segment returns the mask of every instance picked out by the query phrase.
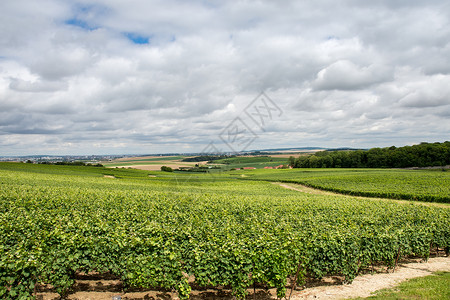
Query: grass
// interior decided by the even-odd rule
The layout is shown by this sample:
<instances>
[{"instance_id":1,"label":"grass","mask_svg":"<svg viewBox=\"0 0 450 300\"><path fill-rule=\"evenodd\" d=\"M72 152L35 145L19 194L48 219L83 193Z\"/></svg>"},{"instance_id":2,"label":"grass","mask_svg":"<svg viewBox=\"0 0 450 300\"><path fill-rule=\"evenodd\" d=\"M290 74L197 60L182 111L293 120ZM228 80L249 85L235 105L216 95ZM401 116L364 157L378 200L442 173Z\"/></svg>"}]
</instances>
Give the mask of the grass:
<instances>
[{"instance_id":1,"label":"grass","mask_svg":"<svg viewBox=\"0 0 450 300\"><path fill-rule=\"evenodd\" d=\"M227 164L223 168L228 170L234 168L253 167L258 169L262 169L267 166L268 167L272 167L280 165L284 165L288 163L287 158L284 158L265 156L247 157L241 156L230 158L225 159L215 160L214 163L221 164Z\"/></svg>"},{"instance_id":2,"label":"grass","mask_svg":"<svg viewBox=\"0 0 450 300\"><path fill-rule=\"evenodd\" d=\"M119 160L115 160L107 162L102 162L103 165L107 167L125 166L138 165L143 165L160 164L166 162L166 163L171 161L178 160L179 160L185 157L182 156L164 156L160 157L142 158L135 159Z\"/></svg>"},{"instance_id":3,"label":"grass","mask_svg":"<svg viewBox=\"0 0 450 300\"><path fill-rule=\"evenodd\" d=\"M440 299L450 299L450 272L437 272L432 275L408 280L393 288L377 291L375 295L365 298L366 299Z\"/></svg>"}]
</instances>

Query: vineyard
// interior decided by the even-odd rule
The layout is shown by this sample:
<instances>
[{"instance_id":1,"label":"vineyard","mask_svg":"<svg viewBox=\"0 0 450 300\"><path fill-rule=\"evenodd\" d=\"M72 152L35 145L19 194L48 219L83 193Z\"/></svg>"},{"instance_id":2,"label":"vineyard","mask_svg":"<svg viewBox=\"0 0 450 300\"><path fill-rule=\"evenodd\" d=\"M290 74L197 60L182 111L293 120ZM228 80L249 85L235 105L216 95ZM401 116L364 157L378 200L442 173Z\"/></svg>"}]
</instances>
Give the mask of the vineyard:
<instances>
[{"instance_id":1,"label":"vineyard","mask_svg":"<svg viewBox=\"0 0 450 300\"><path fill-rule=\"evenodd\" d=\"M423 201L434 202L450 203L450 172L444 172L440 170L404 170L382 169L295 169L294 170L256 171L245 172L246 179L257 180L277 181L303 184L311 187L350 195Z\"/></svg>"},{"instance_id":2,"label":"vineyard","mask_svg":"<svg viewBox=\"0 0 450 300\"><path fill-rule=\"evenodd\" d=\"M177 291L180 299L189 299L193 277L197 286L229 287L237 299L245 298L248 288L256 284L277 289L277 296L281 298L288 294L288 278L300 285L305 277L320 278L326 275L340 275L349 283L361 272L380 263L393 268L399 258L412 255L427 258L432 250L438 248L450 250L450 210L446 208L357 198L308 194L285 189L260 179L283 180L294 179L311 185L357 187L352 180L332 181L330 174L302 179L290 170L276 170L266 173L260 171L241 177L244 173L236 172L213 176L206 174L174 174L133 170L92 167L54 166L12 163L0 163L0 299L34 298L36 285L49 284L63 297L69 293L77 273L94 271L115 275L121 279L125 287L163 288ZM434 175L439 183L410 190L408 195L449 197L448 177L445 172L424 173L411 174L414 182L435 182ZM375 189L384 175L368 174ZM392 183L391 194L396 183Z\"/></svg>"}]
</instances>

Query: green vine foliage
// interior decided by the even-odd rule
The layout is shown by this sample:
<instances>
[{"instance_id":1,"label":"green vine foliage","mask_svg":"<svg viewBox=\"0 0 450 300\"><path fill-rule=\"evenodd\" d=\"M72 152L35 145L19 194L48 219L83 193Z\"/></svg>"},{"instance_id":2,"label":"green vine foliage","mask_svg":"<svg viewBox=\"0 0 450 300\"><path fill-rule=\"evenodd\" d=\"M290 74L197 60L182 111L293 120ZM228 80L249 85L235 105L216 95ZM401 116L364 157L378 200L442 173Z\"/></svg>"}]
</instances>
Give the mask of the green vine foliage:
<instances>
[{"instance_id":1,"label":"green vine foliage","mask_svg":"<svg viewBox=\"0 0 450 300\"><path fill-rule=\"evenodd\" d=\"M30 166L22 170L0 166L0 299L33 299L36 284L51 284L62 297L70 293L76 273L94 271L116 275L123 281L125 287L162 288L176 291L181 299L188 299L191 291L188 279L194 279L197 285L230 287L235 298L243 299L254 283L277 289L279 298L286 296L287 278L296 278L301 285L306 275L318 278L328 275L341 275L350 283L360 271L378 262L393 267L398 256L415 255L427 258L431 247L448 248L450 243L449 209L384 201L306 194L284 189L266 182L237 180L200 174L195 179L174 181L168 174L156 179L138 172L122 173L122 179L103 178L100 168L83 167L81 171L72 166Z\"/></svg>"}]
</instances>

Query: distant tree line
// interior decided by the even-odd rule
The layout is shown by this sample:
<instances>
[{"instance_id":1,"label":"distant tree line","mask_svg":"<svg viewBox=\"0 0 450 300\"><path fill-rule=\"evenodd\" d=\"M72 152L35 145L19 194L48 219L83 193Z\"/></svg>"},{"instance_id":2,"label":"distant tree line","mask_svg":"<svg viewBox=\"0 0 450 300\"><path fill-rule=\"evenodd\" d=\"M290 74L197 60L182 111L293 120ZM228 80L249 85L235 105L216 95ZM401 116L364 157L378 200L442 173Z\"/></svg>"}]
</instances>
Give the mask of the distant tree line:
<instances>
[{"instance_id":1,"label":"distant tree line","mask_svg":"<svg viewBox=\"0 0 450 300\"><path fill-rule=\"evenodd\" d=\"M99 163L95 164L87 163L81 161L69 162L65 161L57 162L41 161L43 162L38 162L38 164L44 164L55 165L59 165L78 166L88 166L99 167L103 167L103 165ZM27 162L28 164L28 161Z\"/></svg>"},{"instance_id":2,"label":"distant tree line","mask_svg":"<svg viewBox=\"0 0 450 300\"><path fill-rule=\"evenodd\" d=\"M203 156L198 156L194 157L186 158L181 161L186 162L199 162L206 161L211 162L215 160L224 159L234 157L234 155L220 155L216 156L210 155L201 155Z\"/></svg>"},{"instance_id":3,"label":"distant tree line","mask_svg":"<svg viewBox=\"0 0 450 300\"><path fill-rule=\"evenodd\" d=\"M201 172L206 173L210 171L211 170L218 170L222 168L219 166L207 166L196 164L195 167L179 167L179 169L175 171L190 172Z\"/></svg>"},{"instance_id":4,"label":"distant tree line","mask_svg":"<svg viewBox=\"0 0 450 300\"><path fill-rule=\"evenodd\" d=\"M421 167L443 166L450 165L450 141L440 143L422 143L418 145L400 147L398 148L394 146L386 148L374 148L367 150L345 151L323 151L307 156L302 156L295 158L291 156L289 159L289 165L295 168L398 168Z\"/></svg>"}]
</instances>

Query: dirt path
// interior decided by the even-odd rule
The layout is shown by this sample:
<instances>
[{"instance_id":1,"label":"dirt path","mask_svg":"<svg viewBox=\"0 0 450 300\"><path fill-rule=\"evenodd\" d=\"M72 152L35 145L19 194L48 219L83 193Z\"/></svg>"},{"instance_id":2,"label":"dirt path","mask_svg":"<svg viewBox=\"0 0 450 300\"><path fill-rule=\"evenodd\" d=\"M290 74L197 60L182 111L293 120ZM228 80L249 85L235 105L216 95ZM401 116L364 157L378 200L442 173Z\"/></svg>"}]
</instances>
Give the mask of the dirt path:
<instances>
[{"instance_id":1,"label":"dirt path","mask_svg":"<svg viewBox=\"0 0 450 300\"><path fill-rule=\"evenodd\" d=\"M336 195L338 194L322 190L312 188L299 184L288 183L276 182L272 182L272 183L288 189L289 189L305 193L313 194L328 195Z\"/></svg>"},{"instance_id":2,"label":"dirt path","mask_svg":"<svg viewBox=\"0 0 450 300\"><path fill-rule=\"evenodd\" d=\"M443 203L427 202L415 201L401 200L397 199L381 198L368 197L356 196L349 195L326 191L309 187L301 184L294 183L272 182L272 184L278 185L285 188L305 193L323 195L337 195L343 197L355 198L360 199L370 199L380 201L394 201L398 203L409 204L415 204L427 206L432 206L439 207L450 208L450 205Z\"/></svg>"},{"instance_id":3,"label":"dirt path","mask_svg":"<svg viewBox=\"0 0 450 300\"><path fill-rule=\"evenodd\" d=\"M322 286L306 289L295 293L291 299L341 299L357 297L368 297L372 293L378 290L386 288L391 288L408 279L430 275L432 272L441 271L446 271L450 272L450 257L438 257L436 258L431 258L426 262L422 263L418 262L405 264L398 267L394 273L379 273L374 275L368 274L356 277L352 284L329 286Z\"/></svg>"}]
</instances>

